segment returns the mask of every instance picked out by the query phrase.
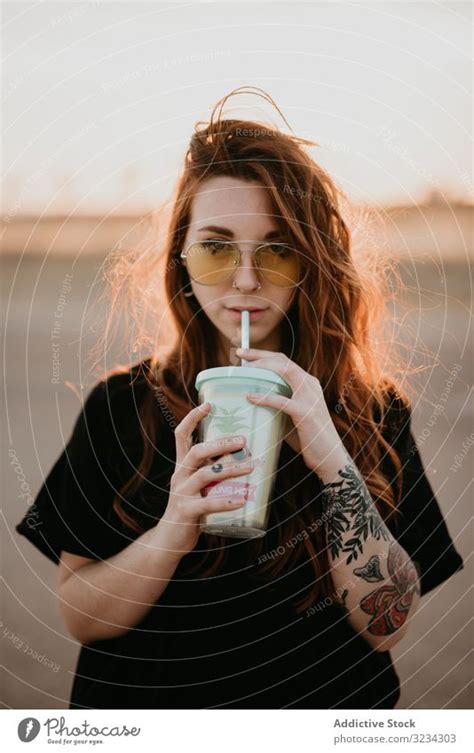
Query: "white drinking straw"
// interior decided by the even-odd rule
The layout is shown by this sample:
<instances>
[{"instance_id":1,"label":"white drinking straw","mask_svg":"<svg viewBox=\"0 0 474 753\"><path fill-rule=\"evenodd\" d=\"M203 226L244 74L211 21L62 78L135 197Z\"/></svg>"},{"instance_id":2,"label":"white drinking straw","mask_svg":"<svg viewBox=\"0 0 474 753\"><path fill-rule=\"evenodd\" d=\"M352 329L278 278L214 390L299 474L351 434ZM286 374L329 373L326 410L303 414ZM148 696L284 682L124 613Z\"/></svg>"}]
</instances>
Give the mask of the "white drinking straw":
<instances>
[{"instance_id":1,"label":"white drinking straw","mask_svg":"<svg viewBox=\"0 0 474 753\"><path fill-rule=\"evenodd\" d=\"M241 310L241 349L248 349L249 347L250 336L249 325L249 310ZM243 366L247 361L242 357L241 361Z\"/></svg>"},{"instance_id":2,"label":"white drinking straw","mask_svg":"<svg viewBox=\"0 0 474 753\"><path fill-rule=\"evenodd\" d=\"M241 348L249 348L250 335L249 318L250 314L248 310L241 310ZM249 519L248 517L249 513L247 507L243 512L243 516L240 525L244 527L248 524ZM241 362L242 366L248 362L242 357Z\"/></svg>"}]
</instances>

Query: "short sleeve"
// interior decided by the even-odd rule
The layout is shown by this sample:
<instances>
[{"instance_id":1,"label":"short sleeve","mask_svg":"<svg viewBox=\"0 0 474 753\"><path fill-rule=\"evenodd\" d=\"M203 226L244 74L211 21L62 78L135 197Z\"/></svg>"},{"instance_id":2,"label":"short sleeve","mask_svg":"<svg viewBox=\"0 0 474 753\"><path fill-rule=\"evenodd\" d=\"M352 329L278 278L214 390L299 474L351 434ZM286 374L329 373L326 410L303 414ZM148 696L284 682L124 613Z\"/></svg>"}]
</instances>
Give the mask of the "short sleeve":
<instances>
[{"instance_id":1,"label":"short sleeve","mask_svg":"<svg viewBox=\"0 0 474 753\"><path fill-rule=\"evenodd\" d=\"M408 407L395 403L390 411L394 433L392 443L400 458L402 465L402 484L401 497L398 507L400 514L395 517L396 522L395 527L389 526L393 534L420 569L420 579L421 595L425 594L463 568L463 561L452 540L446 522L425 471L423 463L411 429L411 412Z\"/></svg>"},{"instance_id":2,"label":"short sleeve","mask_svg":"<svg viewBox=\"0 0 474 753\"><path fill-rule=\"evenodd\" d=\"M132 540L124 532L121 522L113 511L113 501L118 491L116 467L119 463L117 456L120 447L116 423L119 401L110 388L124 381L121 375L115 375L106 381L99 382L91 391L76 421L68 443L52 468L32 504L16 527L16 531L25 537L53 562L58 563L61 550L93 559L106 559L124 548Z\"/></svg>"}]
</instances>

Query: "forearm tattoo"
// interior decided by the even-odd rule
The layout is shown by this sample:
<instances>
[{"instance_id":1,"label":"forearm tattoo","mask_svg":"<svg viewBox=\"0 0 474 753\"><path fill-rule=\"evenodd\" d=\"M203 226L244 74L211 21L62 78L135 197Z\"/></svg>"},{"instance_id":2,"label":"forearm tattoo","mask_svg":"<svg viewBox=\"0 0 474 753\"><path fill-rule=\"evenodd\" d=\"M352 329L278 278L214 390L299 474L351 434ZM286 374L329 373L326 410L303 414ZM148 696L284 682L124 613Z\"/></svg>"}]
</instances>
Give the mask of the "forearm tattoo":
<instances>
[{"instance_id":1,"label":"forearm tattoo","mask_svg":"<svg viewBox=\"0 0 474 753\"><path fill-rule=\"evenodd\" d=\"M414 594L420 594L417 569L411 559L396 541L392 541L389 547L387 563L388 574L391 580L391 584L381 586L364 597L360 603L361 609L367 614L372 615L367 630L373 634L379 636L391 634L400 628L406 620L411 606ZM380 573L379 561L378 555L373 555L364 567L355 569L353 573L368 581L383 579L374 576Z\"/></svg>"},{"instance_id":2,"label":"forearm tattoo","mask_svg":"<svg viewBox=\"0 0 474 753\"><path fill-rule=\"evenodd\" d=\"M348 553L346 564L357 559L358 555L363 553L363 543L371 534L377 541L381 538L389 540L390 534L379 514L361 475L352 463L348 463L338 474L341 480L325 484L322 490L322 496L323 506L327 514L327 542L333 558L338 558L342 552ZM345 534L350 536L344 540Z\"/></svg>"}]
</instances>

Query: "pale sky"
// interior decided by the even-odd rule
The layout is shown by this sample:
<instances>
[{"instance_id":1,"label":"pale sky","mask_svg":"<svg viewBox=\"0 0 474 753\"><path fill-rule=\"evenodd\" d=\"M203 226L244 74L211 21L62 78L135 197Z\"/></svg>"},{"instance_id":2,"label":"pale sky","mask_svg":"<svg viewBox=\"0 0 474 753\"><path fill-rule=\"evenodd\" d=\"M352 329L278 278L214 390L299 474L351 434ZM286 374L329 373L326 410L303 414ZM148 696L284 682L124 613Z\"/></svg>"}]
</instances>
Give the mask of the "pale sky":
<instances>
[{"instance_id":1,"label":"pale sky","mask_svg":"<svg viewBox=\"0 0 474 753\"><path fill-rule=\"evenodd\" d=\"M455 198L472 198L472 10L470 2L237 2L122 2L95 0L83 2L3 2L2 79L3 160L2 212L28 213L125 211L153 207L170 195L195 122L207 119L216 101L235 87L249 85L262 87L274 98L297 134L316 140L321 146L312 153L354 200L381 205L393 202L414 203L436 188ZM225 113L264 120L286 129L277 113L255 96L234 98Z\"/></svg>"}]
</instances>

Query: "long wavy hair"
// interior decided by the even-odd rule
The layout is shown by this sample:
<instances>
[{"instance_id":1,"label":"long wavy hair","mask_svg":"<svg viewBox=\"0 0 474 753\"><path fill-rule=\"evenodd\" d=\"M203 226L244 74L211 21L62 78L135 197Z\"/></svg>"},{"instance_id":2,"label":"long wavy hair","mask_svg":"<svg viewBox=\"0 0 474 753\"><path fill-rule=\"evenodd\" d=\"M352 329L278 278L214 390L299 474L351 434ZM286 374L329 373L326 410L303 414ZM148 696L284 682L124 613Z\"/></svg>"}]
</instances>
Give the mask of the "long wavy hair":
<instances>
[{"instance_id":1,"label":"long wavy hair","mask_svg":"<svg viewBox=\"0 0 474 753\"><path fill-rule=\"evenodd\" d=\"M150 230L141 247L121 248L109 257L105 275L109 284L107 298L112 297L107 328L108 338L118 321L117 310L127 317L128 332L136 345L148 347L152 354L141 362L141 374L148 386L139 409L143 448L140 464L115 497L114 511L125 526L139 534L146 529L123 501L137 493L148 478L159 440L157 433L164 407L176 426L199 401L193 383L198 372L216 365L218 337L214 327L195 299L183 296L191 281L178 257L190 220L193 198L203 181L214 176L230 176L266 187L275 215L289 241L301 254L309 270L283 322L285 351L300 367L320 380L333 422L343 442L363 476L384 520L396 510L401 487L401 461L383 430L388 395L399 391L387 363L387 351L380 353L382 316L389 292L386 270L377 267L364 256L364 244L369 245L369 235L363 233L357 260L348 221L343 218L342 203L349 204L345 195L306 149L319 144L254 120L222 118L223 103L242 88L230 93L215 105L208 123L196 123L170 207L166 231L161 231L163 213L150 219ZM314 582L295 605L299 613L333 590L319 503L315 497L315 478L297 455L280 468L268 528L277 532L277 543L299 540L300 546L284 547L281 556L266 560L262 555L266 537L249 541L251 561L265 560L255 577L273 578L309 558L315 573ZM201 559L189 570L205 577L218 573L227 555L225 537L203 533L207 538ZM166 308L175 335L165 357L160 354L155 338L145 339L146 319L154 334ZM393 466L392 482L383 472L387 459ZM166 506L165 496L154 512L159 520ZM161 482L166 490L170 473L168 467ZM262 95L282 113L266 92ZM360 218L352 230L360 231ZM160 232L163 252L158 252ZM165 281L161 293L158 282Z\"/></svg>"}]
</instances>

